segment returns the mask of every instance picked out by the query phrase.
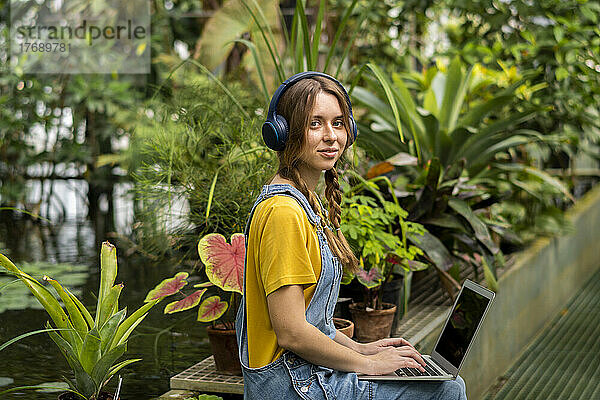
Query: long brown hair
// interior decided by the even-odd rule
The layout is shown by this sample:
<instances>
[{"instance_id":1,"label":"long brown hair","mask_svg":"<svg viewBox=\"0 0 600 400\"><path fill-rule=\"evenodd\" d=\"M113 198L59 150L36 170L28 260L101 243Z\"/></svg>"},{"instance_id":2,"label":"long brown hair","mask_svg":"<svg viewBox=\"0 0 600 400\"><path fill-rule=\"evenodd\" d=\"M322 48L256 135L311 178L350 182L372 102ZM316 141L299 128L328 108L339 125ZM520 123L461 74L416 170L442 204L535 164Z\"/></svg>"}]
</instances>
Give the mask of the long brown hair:
<instances>
[{"instance_id":1,"label":"long brown hair","mask_svg":"<svg viewBox=\"0 0 600 400\"><path fill-rule=\"evenodd\" d=\"M317 94L323 92L333 95L337 98L345 123L347 135L346 147L342 150L342 154L352 143L353 138L348 131L350 112L349 107L341 88L334 82L326 78L315 76L298 81L285 91L278 104L277 113L288 120L289 132L285 148L277 153L279 161L279 167L277 172L280 176L293 182L295 187L304 195L315 212L321 215L321 224L324 230L329 246L334 254L345 268L354 272L358 266L358 261L340 229L342 192L340 188L336 166L325 172L325 181L326 185L325 194L329 210L327 214L329 224L325 222L326 215L322 215L320 206L315 194L309 190L306 183L300 174L298 167L301 162L301 156L304 146L312 112Z\"/></svg>"}]
</instances>

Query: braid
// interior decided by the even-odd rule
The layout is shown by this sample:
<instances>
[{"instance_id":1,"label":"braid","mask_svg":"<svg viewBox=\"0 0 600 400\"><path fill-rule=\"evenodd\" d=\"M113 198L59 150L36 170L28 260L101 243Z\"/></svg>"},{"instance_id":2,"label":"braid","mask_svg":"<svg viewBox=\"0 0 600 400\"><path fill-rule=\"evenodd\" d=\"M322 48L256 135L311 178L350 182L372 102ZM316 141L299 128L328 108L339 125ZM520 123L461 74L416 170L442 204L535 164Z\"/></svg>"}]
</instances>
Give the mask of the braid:
<instances>
[{"instance_id":1,"label":"braid","mask_svg":"<svg viewBox=\"0 0 600 400\"><path fill-rule=\"evenodd\" d=\"M328 201L329 211L329 219L333 226L336 230L340 228L341 216L341 209L340 205L342 197L342 193L339 185L337 172L335 167L325 172L325 180L326 184L325 195Z\"/></svg>"},{"instance_id":2,"label":"braid","mask_svg":"<svg viewBox=\"0 0 600 400\"><path fill-rule=\"evenodd\" d=\"M338 175L335 167L325 172L325 180L326 184L325 195L327 199L329 208L329 219L335 229L335 233L327 229L325 232L329 243L334 243L336 249L335 253L344 267L352 272L357 270L359 262L348 243L340 228L341 216L341 206L342 192L339 185Z\"/></svg>"}]
</instances>

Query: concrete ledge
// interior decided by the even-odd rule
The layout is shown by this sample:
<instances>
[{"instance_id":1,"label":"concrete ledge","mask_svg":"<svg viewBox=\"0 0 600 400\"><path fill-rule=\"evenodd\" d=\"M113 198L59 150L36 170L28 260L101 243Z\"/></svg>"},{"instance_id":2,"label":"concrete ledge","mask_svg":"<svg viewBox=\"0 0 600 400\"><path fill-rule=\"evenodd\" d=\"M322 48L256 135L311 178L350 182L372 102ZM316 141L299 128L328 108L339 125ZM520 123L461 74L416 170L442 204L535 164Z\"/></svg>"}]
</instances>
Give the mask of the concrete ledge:
<instances>
[{"instance_id":1,"label":"concrete ledge","mask_svg":"<svg viewBox=\"0 0 600 400\"><path fill-rule=\"evenodd\" d=\"M460 373L467 383L469 398L479 399L503 372L516 360L539 331L543 329L600 267L600 186L597 186L578 201L566 214L574 226L574 231L567 235L550 239L545 238L535 241L529 248L518 255L514 265L499 278L499 289L496 299ZM441 328L441 324L423 335L419 347L425 351L431 350Z\"/></svg>"}]
</instances>

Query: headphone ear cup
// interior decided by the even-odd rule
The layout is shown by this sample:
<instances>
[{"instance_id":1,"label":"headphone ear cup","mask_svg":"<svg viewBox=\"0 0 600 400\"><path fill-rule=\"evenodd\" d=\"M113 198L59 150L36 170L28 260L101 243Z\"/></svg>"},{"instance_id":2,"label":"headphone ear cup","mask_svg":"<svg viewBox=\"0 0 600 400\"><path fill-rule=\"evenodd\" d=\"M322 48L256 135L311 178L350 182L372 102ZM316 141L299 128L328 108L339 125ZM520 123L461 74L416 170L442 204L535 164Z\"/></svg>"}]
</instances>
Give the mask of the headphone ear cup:
<instances>
[{"instance_id":1,"label":"headphone ear cup","mask_svg":"<svg viewBox=\"0 0 600 400\"><path fill-rule=\"evenodd\" d=\"M287 141L289 134L289 128L287 120L282 116L276 114L274 120L277 131L277 146L276 150L279 151L283 150Z\"/></svg>"},{"instance_id":2,"label":"headphone ear cup","mask_svg":"<svg viewBox=\"0 0 600 400\"><path fill-rule=\"evenodd\" d=\"M276 129L272 121L268 120L263 123L262 128L262 136L264 141L268 148L273 149L271 150L276 150L277 142L277 134Z\"/></svg>"},{"instance_id":3,"label":"headphone ear cup","mask_svg":"<svg viewBox=\"0 0 600 400\"><path fill-rule=\"evenodd\" d=\"M356 123L353 117L350 117L349 124L350 132L352 136L352 143L354 143L357 137L357 134L358 132Z\"/></svg>"}]
</instances>

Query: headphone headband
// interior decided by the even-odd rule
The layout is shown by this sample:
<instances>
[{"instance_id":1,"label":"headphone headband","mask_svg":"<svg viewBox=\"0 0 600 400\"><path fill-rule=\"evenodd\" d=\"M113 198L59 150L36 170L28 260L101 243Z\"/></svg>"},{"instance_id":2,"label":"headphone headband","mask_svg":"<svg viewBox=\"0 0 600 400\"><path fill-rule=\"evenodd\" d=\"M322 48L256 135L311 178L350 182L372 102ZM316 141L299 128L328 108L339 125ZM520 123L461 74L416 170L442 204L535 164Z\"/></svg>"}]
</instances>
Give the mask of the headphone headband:
<instances>
[{"instance_id":1,"label":"headphone headband","mask_svg":"<svg viewBox=\"0 0 600 400\"><path fill-rule=\"evenodd\" d=\"M333 77L324 73L315 71L305 71L292 76L282 83L275 92L270 102L266 120L262 127L262 135L265 142L268 147L274 150L279 151L283 150L289 134L289 126L287 121L284 117L277 114L277 106L280 99L284 92L295 83L303 79L318 76L328 79L336 83L341 89L345 97L349 110L350 121L348 123L348 128L352 136L353 142L356 138L357 134L357 127L353 117L352 106L349 96L342 84Z\"/></svg>"}]
</instances>

